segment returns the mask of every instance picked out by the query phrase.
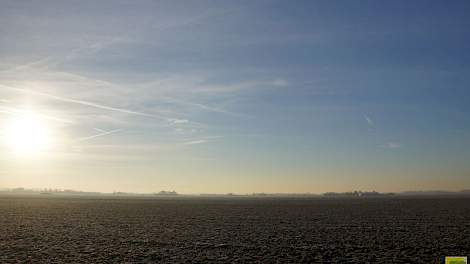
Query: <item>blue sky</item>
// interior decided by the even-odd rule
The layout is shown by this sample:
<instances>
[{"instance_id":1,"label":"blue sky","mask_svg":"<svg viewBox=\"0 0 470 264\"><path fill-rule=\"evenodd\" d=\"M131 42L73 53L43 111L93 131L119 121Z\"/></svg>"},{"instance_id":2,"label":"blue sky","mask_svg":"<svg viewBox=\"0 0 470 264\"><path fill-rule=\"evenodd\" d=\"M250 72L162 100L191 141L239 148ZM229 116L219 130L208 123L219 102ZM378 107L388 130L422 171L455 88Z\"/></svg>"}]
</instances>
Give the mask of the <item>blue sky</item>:
<instances>
[{"instance_id":1,"label":"blue sky","mask_svg":"<svg viewBox=\"0 0 470 264\"><path fill-rule=\"evenodd\" d=\"M12 154L7 142L0 146L0 182L2 186L73 188L83 190L148 192L171 189L186 193L223 192L313 192L362 190L397 191L415 189L470 189L470 166L466 163L470 156L470 53L468 47L470 40L470 4L466 1L295 1L133 1L2 1L0 12L0 125L6 130L10 120L29 110L39 115L53 135L53 146L40 155L26 158Z\"/></svg>"}]
</instances>

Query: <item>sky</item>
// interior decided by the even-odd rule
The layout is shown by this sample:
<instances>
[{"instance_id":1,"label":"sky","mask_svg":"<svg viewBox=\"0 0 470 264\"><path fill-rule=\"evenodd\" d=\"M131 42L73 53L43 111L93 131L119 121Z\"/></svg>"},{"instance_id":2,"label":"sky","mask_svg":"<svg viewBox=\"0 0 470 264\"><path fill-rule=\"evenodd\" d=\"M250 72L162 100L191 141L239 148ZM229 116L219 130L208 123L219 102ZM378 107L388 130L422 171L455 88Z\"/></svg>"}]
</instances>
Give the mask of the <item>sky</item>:
<instances>
[{"instance_id":1,"label":"sky","mask_svg":"<svg viewBox=\"0 0 470 264\"><path fill-rule=\"evenodd\" d=\"M161 190L175 190L181 193L247 193L260 192L279 193L372 190L385 192L411 190L458 190L470 187L470 1L140 1L16 1L0 0L0 188L55 188L91 191L157 192ZM20 147L34 151L28 155L17 152Z\"/></svg>"}]
</instances>

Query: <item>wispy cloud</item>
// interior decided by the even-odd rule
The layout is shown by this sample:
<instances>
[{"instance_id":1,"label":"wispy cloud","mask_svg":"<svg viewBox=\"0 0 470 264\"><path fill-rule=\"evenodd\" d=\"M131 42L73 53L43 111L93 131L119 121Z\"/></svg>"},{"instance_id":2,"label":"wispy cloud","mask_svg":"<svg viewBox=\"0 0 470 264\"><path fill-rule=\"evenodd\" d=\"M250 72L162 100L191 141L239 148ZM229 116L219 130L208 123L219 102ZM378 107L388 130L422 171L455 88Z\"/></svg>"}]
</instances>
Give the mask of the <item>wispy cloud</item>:
<instances>
[{"instance_id":1,"label":"wispy cloud","mask_svg":"<svg viewBox=\"0 0 470 264\"><path fill-rule=\"evenodd\" d=\"M185 119L181 119L169 118L168 121L172 124L184 124L189 123L189 120Z\"/></svg>"},{"instance_id":2,"label":"wispy cloud","mask_svg":"<svg viewBox=\"0 0 470 264\"><path fill-rule=\"evenodd\" d=\"M105 110L119 112L134 115L156 118L161 119L168 120L168 118L152 114L142 112L134 111L129 109L119 108L101 104L96 103L88 101L72 99L46 93L31 90L27 89L8 86L0 84L0 88L1 87L19 92L24 93L46 97L51 99L69 103L78 104L85 106L88 106Z\"/></svg>"},{"instance_id":3,"label":"wispy cloud","mask_svg":"<svg viewBox=\"0 0 470 264\"><path fill-rule=\"evenodd\" d=\"M207 140L201 139L203 140L196 140L185 142L184 141L183 145L190 145L201 144L206 143L209 141Z\"/></svg>"},{"instance_id":4,"label":"wispy cloud","mask_svg":"<svg viewBox=\"0 0 470 264\"><path fill-rule=\"evenodd\" d=\"M236 92L253 89L263 87L284 87L289 86L289 82L286 80L278 78L279 79L267 80L268 81L262 80L255 80L245 81L233 84L213 85L201 85L195 88L195 92L206 93L231 93Z\"/></svg>"},{"instance_id":5,"label":"wispy cloud","mask_svg":"<svg viewBox=\"0 0 470 264\"><path fill-rule=\"evenodd\" d=\"M212 112L220 113L238 117L248 117L250 116L222 109L199 103L195 103L166 96L160 98L168 102L195 107L204 110Z\"/></svg>"},{"instance_id":6,"label":"wispy cloud","mask_svg":"<svg viewBox=\"0 0 470 264\"><path fill-rule=\"evenodd\" d=\"M370 126L373 126L374 125L374 121L367 115L364 115L364 117L367 122Z\"/></svg>"},{"instance_id":7,"label":"wispy cloud","mask_svg":"<svg viewBox=\"0 0 470 264\"><path fill-rule=\"evenodd\" d=\"M0 95L12 101L10 105L19 105L25 100L30 100L33 106L38 106L37 111L44 110L47 115L41 115L43 118L73 124L62 131L69 140L78 137L75 142L87 141L117 133L123 129L108 130L102 128L117 127L129 128L151 137L156 135L164 137L175 146L204 144L213 141L217 137L203 137L212 131L210 123L216 112L218 120L224 115L243 118L252 116L237 109L234 102L238 102L238 93L255 91L261 89L290 86L290 82L273 74L256 77L229 79L209 74L207 69L201 68L195 71L191 68L171 69L163 74L161 70L135 71L138 67L119 66L119 70L115 72L113 67L100 68L110 62L114 63L116 57L126 60L137 58L133 53L143 45L148 48L165 47L166 43L155 43L155 33L160 38L163 34L171 36L174 30L192 30L194 24L198 24L239 11L241 7L231 8L215 8L204 8L198 16L197 12L177 18L171 16L168 20L156 19L151 23L145 23L145 27L136 30L116 33L112 28L102 35L77 35L67 29L60 38L59 48L38 54L25 53L25 58L11 58L0 73ZM7 114L18 114L14 109L0 109ZM80 134L87 130L97 135ZM156 78L171 76L151 82ZM136 118L145 116L150 119ZM199 123L196 119L205 120ZM156 58L162 54L154 54Z\"/></svg>"},{"instance_id":8,"label":"wispy cloud","mask_svg":"<svg viewBox=\"0 0 470 264\"><path fill-rule=\"evenodd\" d=\"M97 127L93 128L94 130L100 132L100 133L104 133L108 131L105 130L100 128L95 128Z\"/></svg>"},{"instance_id":9,"label":"wispy cloud","mask_svg":"<svg viewBox=\"0 0 470 264\"><path fill-rule=\"evenodd\" d=\"M221 136L208 136L203 138L197 139L189 140L183 143L183 145L192 145L208 143L216 139L219 139L223 137Z\"/></svg>"},{"instance_id":10,"label":"wispy cloud","mask_svg":"<svg viewBox=\"0 0 470 264\"><path fill-rule=\"evenodd\" d=\"M402 144L395 142L387 142L381 145L380 146L380 147L388 149L395 149L402 148Z\"/></svg>"},{"instance_id":11,"label":"wispy cloud","mask_svg":"<svg viewBox=\"0 0 470 264\"><path fill-rule=\"evenodd\" d=\"M19 65L14 66L7 69L1 70L0 72L5 72L18 71L28 69L30 69L34 67L43 66L47 66L47 64L53 59L50 57L46 57L44 58L43 58Z\"/></svg>"},{"instance_id":12,"label":"wispy cloud","mask_svg":"<svg viewBox=\"0 0 470 264\"><path fill-rule=\"evenodd\" d=\"M22 109L8 107L6 106L0 106L0 113L8 114L13 115L26 115L31 113L31 111ZM70 124L74 124L76 122L73 122L73 121L44 114L42 114L34 113L34 115L40 118L47 120Z\"/></svg>"},{"instance_id":13,"label":"wispy cloud","mask_svg":"<svg viewBox=\"0 0 470 264\"><path fill-rule=\"evenodd\" d=\"M279 87L283 87L288 86L290 85L288 81L283 79L276 79L272 81L271 80L271 85Z\"/></svg>"},{"instance_id":14,"label":"wispy cloud","mask_svg":"<svg viewBox=\"0 0 470 264\"><path fill-rule=\"evenodd\" d=\"M108 131L97 134L90 136L76 139L74 142L81 142L90 140L95 138L107 136L118 132L122 131L122 129L116 129L114 130Z\"/></svg>"}]
</instances>

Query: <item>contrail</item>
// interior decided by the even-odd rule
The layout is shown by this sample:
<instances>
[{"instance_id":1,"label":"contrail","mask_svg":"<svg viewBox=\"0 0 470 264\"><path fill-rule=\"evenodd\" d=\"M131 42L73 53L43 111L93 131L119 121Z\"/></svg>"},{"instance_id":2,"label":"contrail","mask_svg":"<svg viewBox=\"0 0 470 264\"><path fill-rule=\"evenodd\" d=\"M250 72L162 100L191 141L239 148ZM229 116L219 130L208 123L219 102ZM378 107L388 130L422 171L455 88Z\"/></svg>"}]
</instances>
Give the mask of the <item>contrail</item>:
<instances>
[{"instance_id":1,"label":"contrail","mask_svg":"<svg viewBox=\"0 0 470 264\"><path fill-rule=\"evenodd\" d=\"M170 102L177 103L191 106L200 108L204 110L209 111L226 114L238 117L249 117L249 116L233 112L228 111L221 109L212 107L202 104L198 103L194 103L186 101L180 100L173 98L164 96L166 97L161 98Z\"/></svg>"},{"instance_id":2,"label":"contrail","mask_svg":"<svg viewBox=\"0 0 470 264\"><path fill-rule=\"evenodd\" d=\"M166 120L168 120L168 118L163 117L156 115L135 111L127 109L119 108L114 107L95 103L87 101L71 99L50 94L31 90L22 88L18 88L4 85L0 83L0 87L24 93L41 96L60 101L88 106L106 110L136 115L155 118Z\"/></svg>"},{"instance_id":3,"label":"contrail","mask_svg":"<svg viewBox=\"0 0 470 264\"><path fill-rule=\"evenodd\" d=\"M0 72L7 72L19 70L30 68L33 66L38 65L44 64L51 60L51 58L50 57L46 57L44 58L23 64L11 67L12 68L1 70Z\"/></svg>"},{"instance_id":4,"label":"contrail","mask_svg":"<svg viewBox=\"0 0 470 264\"><path fill-rule=\"evenodd\" d=\"M24 115L28 113L28 111L18 109L7 107L1 106L0 109L0 113L8 114L13 115L20 115L18 116ZM34 113L35 116L48 120L50 120L58 122L70 124L74 124L75 122L68 120L63 119L52 116L41 114Z\"/></svg>"},{"instance_id":5,"label":"contrail","mask_svg":"<svg viewBox=\"0 0 470 264\"><path fill-rule=\"evenodd\" d=\"M211 142L214 139L222 138L222 136L210 136L199 139L191 140L181 143L184 145L191 145L207 143Z\"/></svg>"},{"instance_id":6,"label":"contrail","mask_svg":"<svg viewBox=\"0 0 470 264\"><path fill-rule=\"evenodd\" d=\"M101 133L95 135L82 138L80 138L73 141L75 142L81 142L93 139L99 137L101 137L116 133L122 130L123 129L116 129L114 130L113 130Z\"/></svg>"},{"instance_id":7,"label":"contrail","mask_svg":"<svg viewBox=\"0 0 470 264\"><path fill-rule=\"evenodd\" d=\"M205 140L193 140L195 141L184 142L183 145L190 145L201 144L206 143L209 141Z\"/></svg>"},{"instance_id":8,"label":"contrail","mask_svg":"<svg viewBox=\"0 0 470 264\"><path fill-rule=\"evenodd\" d=\"M106 130L98 128L92 128L95 130L101 133L103 133L108 132Z\"/></svg>"}]
</instances>

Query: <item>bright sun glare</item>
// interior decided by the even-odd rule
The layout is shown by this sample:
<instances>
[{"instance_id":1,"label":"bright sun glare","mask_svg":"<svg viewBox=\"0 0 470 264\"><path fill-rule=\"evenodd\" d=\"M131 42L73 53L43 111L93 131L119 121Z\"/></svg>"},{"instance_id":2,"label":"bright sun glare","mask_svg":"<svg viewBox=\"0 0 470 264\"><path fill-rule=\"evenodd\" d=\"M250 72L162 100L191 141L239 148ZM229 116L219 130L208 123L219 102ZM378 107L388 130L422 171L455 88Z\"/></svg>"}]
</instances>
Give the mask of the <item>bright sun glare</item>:
<instances>
[{"instance_id":1,"label":"bright sun glare","mask_svg":"<svg viewBox=\"0 0 470 264\"><path fill-rule=\"evenodd\" d=\"M25 155L37 154L48 149L50 147L51 141L50 131L46 123L41 117L32 113L27 113L13 118L6 123L4 129L4 143L14 152L18 154Z\"/></svg>"}]
</instances>

